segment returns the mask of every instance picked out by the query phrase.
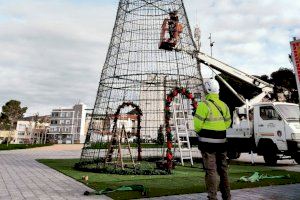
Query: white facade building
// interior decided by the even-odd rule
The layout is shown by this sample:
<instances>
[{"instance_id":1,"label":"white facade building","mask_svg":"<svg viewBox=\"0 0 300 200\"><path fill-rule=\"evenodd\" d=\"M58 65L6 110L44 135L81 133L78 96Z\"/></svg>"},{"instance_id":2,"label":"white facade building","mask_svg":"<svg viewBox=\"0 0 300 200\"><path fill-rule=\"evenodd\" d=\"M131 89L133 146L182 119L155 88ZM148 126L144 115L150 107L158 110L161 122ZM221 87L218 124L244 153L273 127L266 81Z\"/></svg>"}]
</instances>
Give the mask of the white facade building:
<instances>
[{"instance_id":1,"label":"white facade building","mask_svg":"<svg viewBox=\"0 0 300 200\"><path fill-rule=\"evenodd\" d=\"M17 121L16 132L13 142L13 143L18 144L35 144L46 143L46 135L48 131L50 124L46 122L41 123L30 120L24 120L26 119Z\"/></svg>"},{"instance_id":2,"label":"white facade building","mask_svg":"<svg viewBox=\"0 0 300 200\"><path fill-rule=\"evenodd\" d=\"M164 82L164 76L149 75L148 80L143 82L140 94L140 108L143 114L141 122L141 139L148 141L153 140L157 138L158 128L159 127L164 125L164 94L165 94L163 82Z\"/></svg>"},{"instance_id":3,"label":"white facade building","mask_svg":"<svg viewBox=\"0 0 300 200\"><path fill-rule=\"evenodd\" d=\"M33 130L34 128L35 122L31 121L18 121L17 124L16 130L16 134L14 139L14 143L17 144L27 144L31 143L31 139L33 134Z\"/></svg>"},{"instance_id":4,"label":"white facade building","mask_svg":"<svg viewBox=\"0 0 300 200\"><path fill-rule=\"evenodd\" d=\"M51 119L50 130L48 134L48 138L50 142L67 144L74 143L84 143L85 141L85 125L86 111L86 107L87 106L82 103L81 103L74 105L73 108L67 108L53 109L51 115Z\"/></svg>"}]
</instances>

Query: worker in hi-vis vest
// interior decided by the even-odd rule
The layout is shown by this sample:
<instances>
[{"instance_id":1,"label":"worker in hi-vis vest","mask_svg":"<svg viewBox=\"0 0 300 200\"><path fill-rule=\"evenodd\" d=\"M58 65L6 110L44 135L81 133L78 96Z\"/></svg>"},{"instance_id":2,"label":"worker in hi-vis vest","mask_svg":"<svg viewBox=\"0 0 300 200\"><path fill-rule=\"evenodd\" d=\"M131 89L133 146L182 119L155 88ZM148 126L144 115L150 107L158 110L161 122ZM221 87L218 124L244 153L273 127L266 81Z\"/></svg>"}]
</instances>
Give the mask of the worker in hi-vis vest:
<instances>
[{"instance_id":1,"label":"worker in hi-vis vest","mask_svg":"<svg viewBox=\"0 0 300 200\"><path fill-rule=\"evenodd\" d=\"M217 175L221 176L220 177L220 182L219 186L222 194L222 198L225 200L231 199L229 179L228 178L228 168L226 146L226 129L228 129L231 124L231 117L229 109L227 105L219 99L219 84L215 79L210 79L204 82L204 87L207 93L206 100L199 103L194 118L194 127L199 139L199 148L201 152L203 160L203 166L206 174L205 179L208 195L208 199L214 200L217 199L217 194L218 186Z\"/></svg>"}]
</instances>

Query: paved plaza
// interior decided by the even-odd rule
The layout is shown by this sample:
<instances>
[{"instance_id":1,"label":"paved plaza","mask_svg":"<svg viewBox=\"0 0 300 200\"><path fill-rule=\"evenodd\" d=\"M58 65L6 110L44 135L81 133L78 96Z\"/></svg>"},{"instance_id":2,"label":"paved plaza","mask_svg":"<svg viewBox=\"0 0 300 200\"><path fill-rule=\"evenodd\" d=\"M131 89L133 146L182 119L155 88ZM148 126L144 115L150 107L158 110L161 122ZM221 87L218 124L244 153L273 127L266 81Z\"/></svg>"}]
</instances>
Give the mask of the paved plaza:
<instances>
[{"instance_id":1,"label":"paved plaza","mask_svg":"<svg viewBox=\"0 0 300 200\"><path fill-rule=\"evenodd\" d=\"M34 160L40 158L80 158L80 150L81 146L75 145L63 146L65 145L57 145L55 146L24 150L0 151L0 199L7 200L13 199L14 200L28 199L33 200L37 199L46 200L61 200L66 199L70 200L87 199L85 200L94 199L111 199L105 196L83 196L84 191L88 190L91 191L91 189L69 177L62 174Z\"/></svg>"},{"instance_id":2,"label":"paved plaza","mask_svg":"<svg viewBox=\"0 0 300 200\"><path fill-rule=\"evenodd\" d=\"M53 199L57 200L64 199L111 199L103 195L101 196L83 196L83 192L87 190L91 191L93 190L83 184L48 167L34 160L36 159L47 158L51 159L74 158L79 158L80 156L82 145L56 145L52 146L25 150L0 151L0 200L21 199L28 199L33 200L37 199L48 200ZM300 184L295 184L293 185L275 186L247 189L236 190L232 191L233 200L247 199L254 200L259 199L282 200L300 200ZM202 193L200 194L195 194L172 196L155 198L151 198L151 200L171 200L184 199L188 200L201 199L206 199L206 193ZM286 160L282 161L279 161L279 166L275 168L297 171L300 171L300 167L290 160ZM250 162L250 156L247 154L243 154L240 160L247 162ZM255 162L263 162L262 158L255 156Z\"/></svg>"},{"instance_id":3,"label":"paved plaza","mask_svg":"<svg viewBox=\"0 0 300 200\"><path fill-rule=\"evenodd\" d=\"M247 189L233 190L232 193L232 200L299 200L300 198L300 184L292 184L294 185L273 186L257 188ZM170 196L154 198L149 198L146 200L206 200L207 198L207 194L205 193L200 193L198 194L192 194L184 195ZM218 199L222 199L220 193L218 193Z\"/></svg>"}]
</instances>

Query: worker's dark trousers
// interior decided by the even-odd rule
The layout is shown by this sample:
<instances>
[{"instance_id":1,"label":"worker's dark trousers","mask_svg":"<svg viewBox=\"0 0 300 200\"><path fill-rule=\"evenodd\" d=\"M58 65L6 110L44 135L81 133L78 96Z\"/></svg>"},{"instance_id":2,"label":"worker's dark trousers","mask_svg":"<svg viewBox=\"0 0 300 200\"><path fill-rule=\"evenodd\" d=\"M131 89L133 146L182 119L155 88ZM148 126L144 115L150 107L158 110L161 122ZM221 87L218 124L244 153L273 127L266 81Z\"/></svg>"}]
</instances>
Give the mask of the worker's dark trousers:
<instances>
[{"instance_id":1,"label":"worker's dark trousers","mask_svg":"<svg viewBox=\"0 0 300 200\"><path fill-rule=\"evenodd\" d=\"M217 194L218 186L217 175L221 176L220 177L220 181L219 186L222 196L223 200L231 200L230 187L228 175L228 164L226 158L227 153L225 152L207 152L202 150L201 152L203 159L203 166L206 173L205 178L206 188L207 186L208 198L210 200L217 200Z\"/></svg>"}]
</instances>

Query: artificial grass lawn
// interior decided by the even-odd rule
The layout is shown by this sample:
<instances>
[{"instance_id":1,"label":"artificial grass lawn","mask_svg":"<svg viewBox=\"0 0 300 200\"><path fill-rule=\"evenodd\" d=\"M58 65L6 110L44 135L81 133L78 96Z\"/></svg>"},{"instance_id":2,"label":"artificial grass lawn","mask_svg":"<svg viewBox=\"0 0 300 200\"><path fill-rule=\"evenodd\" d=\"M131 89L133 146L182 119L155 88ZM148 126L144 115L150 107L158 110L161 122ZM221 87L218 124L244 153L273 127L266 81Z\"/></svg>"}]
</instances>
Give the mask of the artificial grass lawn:
<instances>
[{"instance_id":1,"label":"artificial grass lawn","mask_svg":"<svg viewBox=\"0 0 300 200\"><path fill-rule=\"evenodd\" d=\"M53 144L8 144L8 147L7 144L0 144L0 151L3 150L11 150L22 149L33 148L38 147L49 146Z\"/></svg>"},{"instance_id":2,"label":"artificial grass lawn","mask_svg":"<svg viewBox=\"0 0 300 200\"><path fill-rule=\"evenodd\" d=\"M198 167L187 167L177 166L172 175L156 175L152 176L136 175L123 175L103 174L78 171L73 168L74 165L79 159L59 159L61 160L40 159L38 161L67 175L81 182L82 176L89 176L88 186L96 190L104 189L108 187L114 189L120 186L138 184L144 185L148 190L148 197L172 195L194 193L205 192L204 173L202 168L201 170L199 162L195 165ZM287 184L300 183L300 173L281 170L277 170L261 165L251 166L250 164L236 162L230 164L229 171L230 180L232 189L236 189L274 185ZM285 175L289 174L291 178L283 179L267 179L254 183L237 182L241 176L251 176L255 171L269 175ZM106 195L114 199L125 199L142 198L141 194L137 192L124 192L117 191Z\"/></svg>"}]
</instances>

